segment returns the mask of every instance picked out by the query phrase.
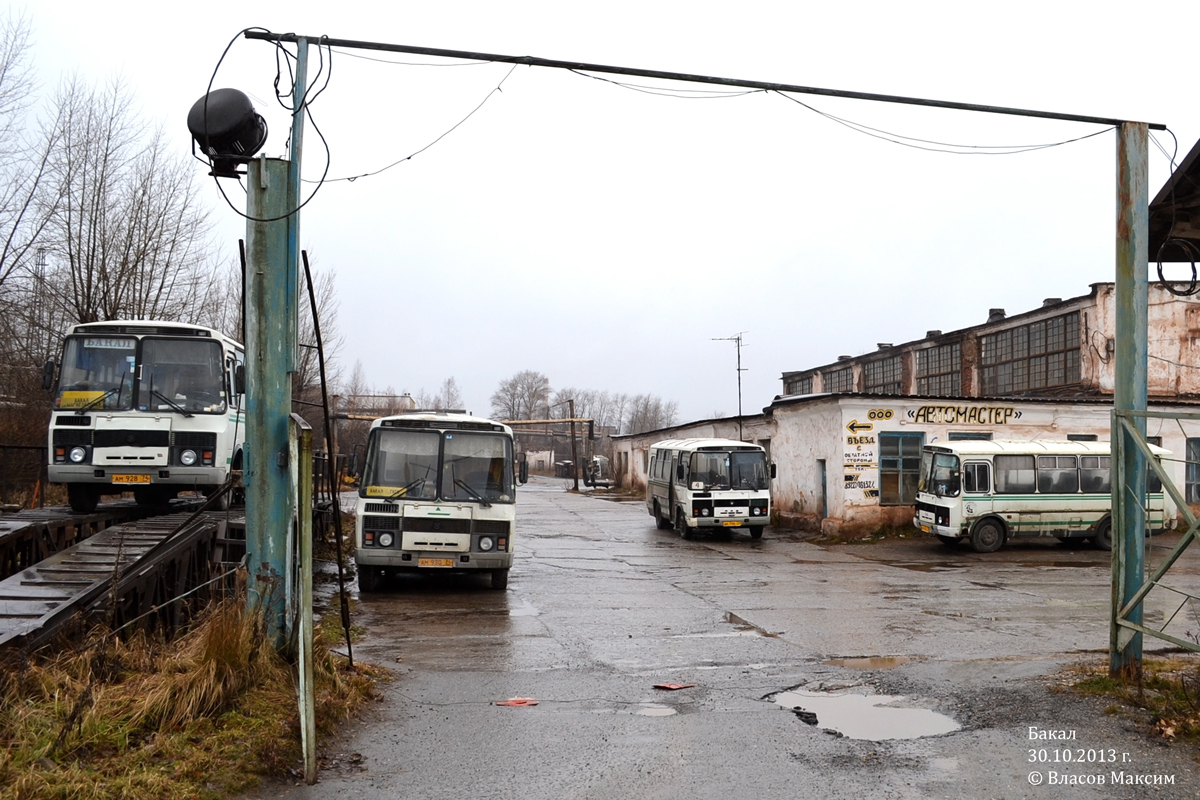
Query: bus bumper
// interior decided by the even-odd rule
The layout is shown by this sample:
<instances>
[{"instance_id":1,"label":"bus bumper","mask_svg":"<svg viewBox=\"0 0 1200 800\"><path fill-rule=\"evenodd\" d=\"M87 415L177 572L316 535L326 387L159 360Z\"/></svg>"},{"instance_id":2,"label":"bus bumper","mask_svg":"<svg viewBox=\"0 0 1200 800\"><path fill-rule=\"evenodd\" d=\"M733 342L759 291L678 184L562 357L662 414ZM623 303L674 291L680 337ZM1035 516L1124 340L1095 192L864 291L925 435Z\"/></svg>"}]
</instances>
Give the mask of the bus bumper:
<instances>
[{"instance_id":1,"label":"bus bumper","mask_svg":"<svg viewBox=\"0 0 1200 800\"><path fill-rule=\"evenodd\" d=\"M955 528L936 524L932 518L926 519L923 514L918 514L912 518L913 525L923 533L944 538L962 538L962 532Z\"/></svg>"},{"instance_id":2,"label":"bus bumper","mask_svg":"<svg viewBox=\"0 0 1200 800\"><path fill-rule=\"evenodd\" d=\"M357 549L355 555L355 563L364 566L384 567L390 569L420 571L494 570L511 568L513 561L513 552L470 553L452 552L400 552L383 548L366 547Z\"/></svg>"},{"instance_id":3,"label":"bus bumper","mask_svg":"<svg viewBox=\"0 0 1200 800\"><path fill-rule=\"evenodd\" d=\"M117 493L148 485L168 485L182 489L196 487L219 486L228 479L228 470L220 467L194 467L166 466L147 468L99 467L92 465L48 465L48 479L50 483L105 485L110 486L109 493Z\"/></svg>"}]
</instances>

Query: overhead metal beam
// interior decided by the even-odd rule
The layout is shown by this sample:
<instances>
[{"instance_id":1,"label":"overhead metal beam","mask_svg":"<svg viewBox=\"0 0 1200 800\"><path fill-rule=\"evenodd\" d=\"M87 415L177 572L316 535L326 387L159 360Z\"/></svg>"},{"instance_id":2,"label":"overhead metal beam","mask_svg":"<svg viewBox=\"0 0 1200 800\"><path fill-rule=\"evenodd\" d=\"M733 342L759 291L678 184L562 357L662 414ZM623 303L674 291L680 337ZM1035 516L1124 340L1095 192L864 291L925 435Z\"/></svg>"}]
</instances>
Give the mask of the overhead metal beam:
<instances>
[{"instance_id":1,"label":"overhead metal beam","mask_svg":"<svg viewBox=\"0 0 1200 800\"><path fill-rule=\"evenodd\" d=\"M325 37L303 36L291 33L280 34L266 31L251 30L244 33L247 39L295 43L306 41L326 46L493 62L678 81L791 93L816 95L1016 116L1031 117L1114 126L1122 125L1125 121L1120 119L948 101L854 91L838 90L772 82L718 77L686 73L626 67L524 56L515 56L469 51L422 47ZM1166 130L1165 124L1148 124L1151 130Z\"/></svg>"}]
</instances>

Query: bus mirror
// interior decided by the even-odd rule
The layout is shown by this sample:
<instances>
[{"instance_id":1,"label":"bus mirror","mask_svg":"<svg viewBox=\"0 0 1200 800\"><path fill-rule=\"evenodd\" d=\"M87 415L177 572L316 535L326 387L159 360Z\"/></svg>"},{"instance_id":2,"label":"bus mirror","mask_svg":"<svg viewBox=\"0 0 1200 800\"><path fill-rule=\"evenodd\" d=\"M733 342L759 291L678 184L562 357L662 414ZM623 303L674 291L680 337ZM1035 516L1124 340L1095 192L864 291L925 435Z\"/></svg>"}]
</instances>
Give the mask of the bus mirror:
<instances>
[{"instance_id":1,"label":"bus mirror","mask_svg":"<svg viewBox=\"0 0 1200 800\"><path fill-rule=\"evenodd\" d=\"M44 390L49 391L54 388L54 382L56 367L55 361L51 359L46 361L43 367L42 376L42 385Z\"/></svg>"},{"instance_id":2,"label":"bus mirror","mask_svg":"<svg viewBox=\"0 0 1200 800\"><path fill-rule=\"evenodd\" d=\"M528 461L522 460L519 467L519 483L524 484L528 482L529 472Z\"/></svg>"},{"instance_id":3,"label":"bus mirror","mask_svg":"<svg viewBox=\"0 0 1200 800\"><path fill-rule=\"evenodd\" d=\"M684 465L681 463L677 465L676 472L676 479L682 481L685 476L685 472Z\"/></svg>"},{"instance_id":4,"label":"bus mirror","mask_svg":"<svg viewBox=\"0 0 1200 800\"><path fill-rule=\"evenodd\" d=\"M775 462L771 462L769 466L769 472L771 480L777 478L777 467Z\"/></svg>"},{"instance_id":5,"label":"bus mirror","mask_svg":"<svg viewBox=\"0 0 1200 800\"><path fill-rule=\"evenodd\" d=\"M358 471L358 455L356 452L352 452L348 457L346 471L347 476L353 478L357 477Z\"/></svg>"},{"instance_id":6,"label":"bus mirror","mask_svg":"<svg viewBox=\"0 0 1200 800\"><path fill-rule=\"evenodd\" d=\"M245 369L244 364L239 363L235 366L234 373L234 389L235 393L240 395L245 393L246 389Z\"/></svg>"}]
</instances>

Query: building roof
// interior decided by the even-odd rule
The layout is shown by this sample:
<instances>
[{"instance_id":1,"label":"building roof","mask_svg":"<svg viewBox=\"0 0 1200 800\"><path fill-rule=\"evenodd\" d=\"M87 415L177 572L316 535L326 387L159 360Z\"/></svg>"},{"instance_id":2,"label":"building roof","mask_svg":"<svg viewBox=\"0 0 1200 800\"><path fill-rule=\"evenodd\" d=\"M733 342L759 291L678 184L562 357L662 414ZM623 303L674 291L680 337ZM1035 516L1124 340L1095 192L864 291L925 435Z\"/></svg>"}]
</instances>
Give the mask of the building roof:
<instances>
[{"instance_id":1,"label":"building roof","mask_svg":"<svg viewBox=\"0 0 1200 800\"><path fill-rule=\"evenodd\" d=\"M1200 260L1200 139L1164 184L1149 206L1149 262L1154 263L1161 259L1172 262ZM1189 253L1186 246L1176 244L1169 248L1162 248L1167 239L1180 239L1188 243L1196 251Z\"/></svg>"}]
</instances>

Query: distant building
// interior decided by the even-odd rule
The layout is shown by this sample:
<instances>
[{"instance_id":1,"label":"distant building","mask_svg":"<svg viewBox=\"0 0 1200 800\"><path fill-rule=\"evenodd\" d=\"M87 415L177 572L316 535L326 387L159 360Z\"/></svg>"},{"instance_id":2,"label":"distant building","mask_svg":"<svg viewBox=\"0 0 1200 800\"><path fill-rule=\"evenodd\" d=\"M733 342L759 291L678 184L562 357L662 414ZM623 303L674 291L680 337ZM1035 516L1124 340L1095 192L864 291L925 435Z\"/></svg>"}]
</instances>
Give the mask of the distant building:
<instances>
[{"instance_id":1,"label":"distant building","mask_svg":"<svg viewBox=\"0 0 1200 800\"><path fill-rule=\"evenodd\" d=\"M1108 440L1114 377L1114 284L1096 283L1088 295L1063 300L1051 297L1038 309L1012 316L993 308L983 324L947 333L932 330L922 339L897 345L881 344L873 352L782 375L784 392L759 414L741 419L742 438L765 445L778 470L773 503L781 523L798 527L853 531L910 522L921 449L925 443L967 438ZM1150 286L1148 391L1151 406L1159 410L1196 410L1200 397L1200 300L1175 295L1161 285ZM644 488L648 445L662 438L701 436L738 437L738 419L699 421L637 436L614 437L613 465L617 483L636 490ZM1151 419L1147 433L1176 456L1170 465L1190 502L1200 502L1200 424Z\"/></svg>"}]
</instances>

